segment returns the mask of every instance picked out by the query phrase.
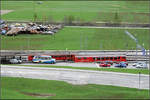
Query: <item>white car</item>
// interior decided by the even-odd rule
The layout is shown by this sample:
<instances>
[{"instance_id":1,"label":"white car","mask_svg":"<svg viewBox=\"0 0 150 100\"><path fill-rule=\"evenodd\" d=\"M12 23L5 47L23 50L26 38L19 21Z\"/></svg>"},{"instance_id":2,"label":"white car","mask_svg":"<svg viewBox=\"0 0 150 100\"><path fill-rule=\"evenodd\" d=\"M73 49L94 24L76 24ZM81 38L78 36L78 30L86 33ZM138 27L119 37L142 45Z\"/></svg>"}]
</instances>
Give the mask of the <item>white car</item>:
<instances>
[{"instance_id":1,"label":"white car","mask_svg":"<svg viewBox=\"0 0 150 100\"><path fill-rule=\"evenodd\" d=\"M135 63L131 66L138 68L146 68L144 69L148 68L145 62L139 62Z\"/></svg>"},{"instance_id":2,"label":"white car","mask_svg":"<svg viewBox=\"0 0 150 100\"><path fill-rule=\"evenodd\" d=\"M15 59L10 59L10 63L13 64L21 64L23 62L21 60Z\"/></svg>"}]
</instances>

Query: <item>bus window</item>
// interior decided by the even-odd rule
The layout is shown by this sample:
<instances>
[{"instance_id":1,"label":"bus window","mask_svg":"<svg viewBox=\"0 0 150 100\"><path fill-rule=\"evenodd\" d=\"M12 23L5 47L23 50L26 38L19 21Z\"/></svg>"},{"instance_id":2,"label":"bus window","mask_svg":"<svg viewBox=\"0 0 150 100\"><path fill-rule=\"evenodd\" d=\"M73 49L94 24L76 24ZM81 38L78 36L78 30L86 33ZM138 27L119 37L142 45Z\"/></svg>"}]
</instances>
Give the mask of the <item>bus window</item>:
<instances>
[{"instance_id":1,"label":"bus window","mask_svg":"<svg viewBox=\"0 0 150 100\"><path fill-rule=\"evenodd\" d=\"M52 57L47 57L48 60L52 59L50 58Z\"/></svg>"}]
</instances>

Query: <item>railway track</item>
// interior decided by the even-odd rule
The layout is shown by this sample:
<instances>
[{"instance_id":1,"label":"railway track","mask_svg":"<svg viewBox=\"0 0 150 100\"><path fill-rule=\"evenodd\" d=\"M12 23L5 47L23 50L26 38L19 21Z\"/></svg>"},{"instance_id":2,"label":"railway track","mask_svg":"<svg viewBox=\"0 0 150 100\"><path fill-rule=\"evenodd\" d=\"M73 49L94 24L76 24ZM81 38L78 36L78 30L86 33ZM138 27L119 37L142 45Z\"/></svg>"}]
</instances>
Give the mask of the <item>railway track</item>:
<instances>
[{"instance_id":1,"label":"railway track","mask_svg":"<svg viewBox=\"0 0 150 100\"><path fill-rule=\"evenodd\" d=\"M146 51L146 55L144 56L142 55L142 51L140 50L135 51L137 50L68 50L70 51L66 50L1 50L1 57L8 56L20 56L24 59L27 59L27 56L30 55L55 55L59 54L57 55L66 54L74 54L78 56L125 56L127 57L127 61L131 62L138 61L148 61L150 60L149 51L149 50Z\"/></svg>"}]
</instances>

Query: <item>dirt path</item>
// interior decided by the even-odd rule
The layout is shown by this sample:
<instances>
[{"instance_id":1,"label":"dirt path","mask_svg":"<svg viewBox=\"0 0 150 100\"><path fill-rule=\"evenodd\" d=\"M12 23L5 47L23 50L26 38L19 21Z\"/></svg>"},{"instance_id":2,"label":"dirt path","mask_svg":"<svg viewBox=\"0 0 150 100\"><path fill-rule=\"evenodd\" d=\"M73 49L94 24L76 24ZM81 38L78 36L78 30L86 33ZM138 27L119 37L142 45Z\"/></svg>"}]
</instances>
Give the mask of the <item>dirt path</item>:
<instances>
[{"instance_id":1,"label":"dirt path","mask_svg":"<svg viewBox=\"0 0 150 100\"><path fill-rule=\"evenodd\" d=\"M1 11L1 15L6 14L15 10L0 10Z\"/></svg>"}]
</instances>

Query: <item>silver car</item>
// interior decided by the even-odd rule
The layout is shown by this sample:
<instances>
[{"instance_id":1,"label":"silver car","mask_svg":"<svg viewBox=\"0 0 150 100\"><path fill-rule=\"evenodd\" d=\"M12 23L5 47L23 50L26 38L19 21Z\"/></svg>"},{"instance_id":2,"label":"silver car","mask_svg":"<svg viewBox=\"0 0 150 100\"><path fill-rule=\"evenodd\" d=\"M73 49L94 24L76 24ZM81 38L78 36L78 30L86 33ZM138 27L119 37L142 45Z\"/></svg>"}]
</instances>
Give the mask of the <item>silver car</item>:
<instances>
[{"instance_id":1,"label":"silver car","mask_svg":"<svg viewBox=\"0 0 150 100\"><path fill-rule=\"evenodd\" d=\"M145 62L139 62L135 63L131 66L138 68L142 68L147 69L148 68Z\"/></svg>"},{"instance_id":2,"label":"silver car","mask_svg":"<svg viewBox=\"0 0 150 100\"><path fill-rule=\"evenodd\" d=\"M10 63L13 64L21 64L23 62L21 60L15 59L10 59Z\"/></svg>"}]
</instances>

